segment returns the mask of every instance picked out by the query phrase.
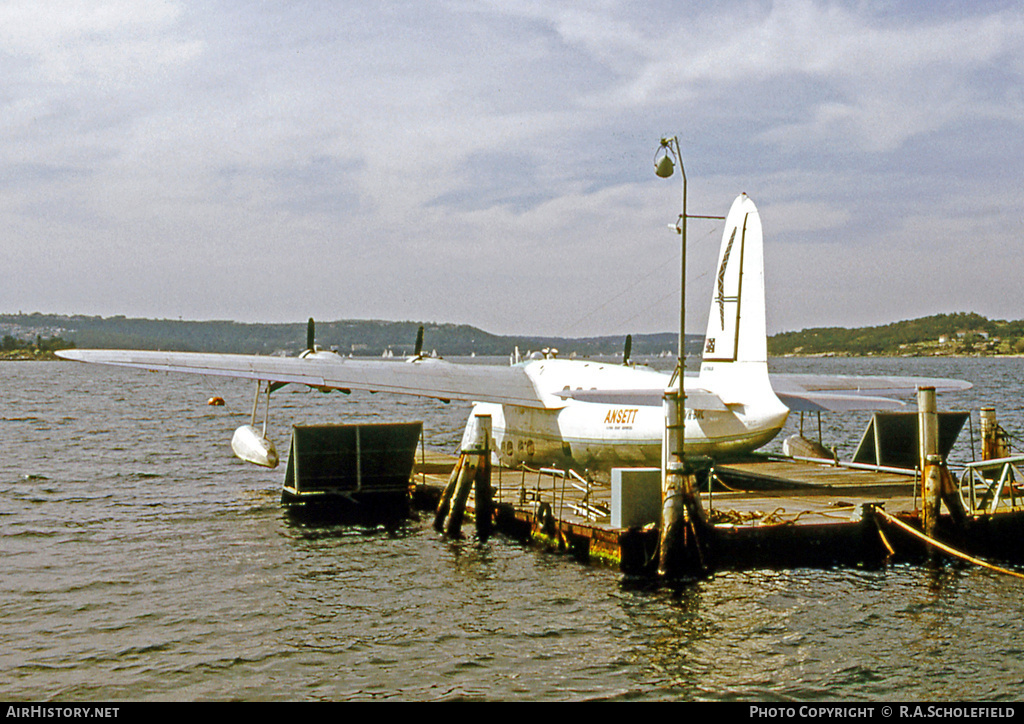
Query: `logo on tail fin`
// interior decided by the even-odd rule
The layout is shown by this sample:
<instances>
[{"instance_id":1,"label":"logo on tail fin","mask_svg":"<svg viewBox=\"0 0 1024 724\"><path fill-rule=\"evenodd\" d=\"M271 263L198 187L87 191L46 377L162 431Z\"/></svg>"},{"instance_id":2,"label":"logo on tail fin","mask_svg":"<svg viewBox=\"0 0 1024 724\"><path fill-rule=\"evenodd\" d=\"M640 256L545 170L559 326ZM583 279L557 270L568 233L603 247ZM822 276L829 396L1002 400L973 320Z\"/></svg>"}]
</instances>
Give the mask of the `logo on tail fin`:
<instances>
[{"instance_id":1,"label":"logo on tail fin","mask_svg":"<svg viewBox=\"0 0 1024 724\"><path fill-rule=\"evenodd\" d=\"M740 302L746 235L746 214L742 219L743 227L742 232L739 223L735 223L728 237L723 237L721 256L712 303L711 317L709 320L704 352L705 359L716 359L720 361L736 361L738 352L740 333ZM730 264L738 234L740 245L736 248L738 263ZM712 319L717 306L719 321L718 329L714 331Z\"/></svg>"},{"instance_id":2,"label":"logo on tail fin","mask_svg":"<svg viewBox=\"0 0 1024 724\"><path fill-rule=\"evenodd\" d=\"M726 218L718 258L717 273L712 289L703 356L704 362L734 362L765 357L764 320L762 235L758 213L752 203L744 194L734 201Z\"/></svg>"},{"instance_id":3,"label":"logo on tail fin","mask_svg":"<svg viewBox=\"0 0 1024 724\"><path fill-rule=\"evenodd\" d=\"M716 300L718 304L720 316L720 330L725 331L725 303L728 301L738 301L738 297L725 297L725 277L726 271L736 234L737 228L734 227L724 252L717 276L717 295ZM713 350L713 339L712 341L712 352Z\"/></svg>"}]
</instances>

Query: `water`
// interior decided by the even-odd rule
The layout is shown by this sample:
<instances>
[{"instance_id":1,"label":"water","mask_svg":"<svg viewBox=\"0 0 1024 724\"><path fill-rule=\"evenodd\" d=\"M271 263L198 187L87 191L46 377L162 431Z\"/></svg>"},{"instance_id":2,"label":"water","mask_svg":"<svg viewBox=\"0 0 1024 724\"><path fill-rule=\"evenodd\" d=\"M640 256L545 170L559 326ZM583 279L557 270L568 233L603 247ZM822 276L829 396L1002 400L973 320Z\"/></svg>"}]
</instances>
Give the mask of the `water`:
<instances>
[{"instance_id":1,"label":"water","mask_svg":"<svg viewBox=\"0 0 1024 724\"><path fill-rule=\"evenodd\" d=\"M0 578L0 691L11 700L551 700L1017 700L1024 681L1024 581L969 566L725 572L692 585L660 586L509 541L444 540L433 531L428 515L388 529L313 524L290 516L278 503L284 468L268 471L238 462L229 451L230 432L248 419L253 389L244 382L124 371L66 363L1 363L0 528L3 574ZM365 395L324 395L285 388L274 395L271 436L285 447L291 423L423 419L431 446L454 450L469 409L463 405ZM942 406L974 409L992 403L1011 434L1023 431L1021 359L992 360L778 360L772 368L857 373L950 375L971 379L979 386ZM825 420L826 437L852 452L867 416L842 424ZM228 400L224 408L204 404L214 394Z\"/></svg>"}]
</instances>

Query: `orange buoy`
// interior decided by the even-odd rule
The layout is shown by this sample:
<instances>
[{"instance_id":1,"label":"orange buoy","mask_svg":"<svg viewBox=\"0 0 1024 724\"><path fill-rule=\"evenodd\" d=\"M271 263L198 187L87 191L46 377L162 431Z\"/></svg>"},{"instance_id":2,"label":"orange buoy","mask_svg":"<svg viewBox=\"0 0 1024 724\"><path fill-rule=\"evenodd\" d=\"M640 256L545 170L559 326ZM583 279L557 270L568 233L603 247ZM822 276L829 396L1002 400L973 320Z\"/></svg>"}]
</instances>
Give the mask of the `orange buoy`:
<instances>
[{"instance_id":1,"label":"orange buoy","mask_svg":"<svg viewBox=\"0 0 1024 724\"><path fill-rule=\"evenodd\" d=\"M207 403L208 405L215 406L223 406L225 403L224 399L218 396L210 398Z\"/></svg>"}]
</instances>

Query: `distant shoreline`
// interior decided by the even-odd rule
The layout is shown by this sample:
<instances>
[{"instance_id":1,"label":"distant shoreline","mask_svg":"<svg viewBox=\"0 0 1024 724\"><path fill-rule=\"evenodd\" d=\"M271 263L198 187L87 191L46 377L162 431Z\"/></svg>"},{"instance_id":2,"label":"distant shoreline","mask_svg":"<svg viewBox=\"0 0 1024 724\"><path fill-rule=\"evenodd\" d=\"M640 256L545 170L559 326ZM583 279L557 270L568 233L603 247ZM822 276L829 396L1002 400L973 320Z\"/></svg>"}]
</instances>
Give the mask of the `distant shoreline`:
<instances>
[{"instance_id":1,"label":"distant shoreline","mask_svg":"<svg viewBox=\"0 0 1024 724\"><path fill-rule=\"evenodd\" d=\"M225 321L205 322L34 314L0 314L0 335L4 354L0 359L38 359L19 353L37 348L47 351L65 346L120 349L152 349L251 354L297 354L305 348L309 324L247 324ZM824 327L777 333L766 338L770 357L819 357L828 356L877 357L931 357L1015 356L1024 354L1024 321L990 320L973 312L935 315L880 326L855 328ZM316 323L316 341L323 349L335 349L347 356L409 356L422 329L428 347L448 357L509 355L516 348L524 352L553 348L585 357L621 354L628 339L634 358L658 354L672 355L678 344L678 333L667 332L576 338L493 334L469 325L431 322L367 320L339 320ZM704 343L703 335L689 334L685 343L689 358L698 359Z\"/></svg>"},{"instance_id":2,"label":"distant shoreline","mask_svg":"<svg viewBox=\"0 0 1024 724\"><path fill-rule=\"evenodd\" d=\"M970 353L914 354L857 354L842 352L828 353L796 354L789 353L778 355L769 355L769 359L785 359L789 358L804 359L836 358L853 359L970 359L976 358L993 359L1015 359L1024 358L1024 354L1016 353L1000 353L992 352Z\"/></svg>"},{"instance_id":3,"label":"distant shoreline","mask_svg":"<svg viewBox=\"0 0 1024 724\"><path fill-rule=\"evenodd\" d=\"M1024 354L1014 353L997 353L991 352L967 354L958 353L930 354L871 354L865 355L842 352L828 353L796 354L790 353L778 355L769 355L769 360L776 359L830 359L835 358L864 360L869 359L937 359L941 358L958 359L1024 359ZM51 351L38 352L26 350L0 351L0 362L66 361L58 357ZM361 359L376 359L376 356L360 356ZM577 359L590 359L587 357L578 357ZM695 359L695 355L689 359Z\"/></svg>"}]
</instances>

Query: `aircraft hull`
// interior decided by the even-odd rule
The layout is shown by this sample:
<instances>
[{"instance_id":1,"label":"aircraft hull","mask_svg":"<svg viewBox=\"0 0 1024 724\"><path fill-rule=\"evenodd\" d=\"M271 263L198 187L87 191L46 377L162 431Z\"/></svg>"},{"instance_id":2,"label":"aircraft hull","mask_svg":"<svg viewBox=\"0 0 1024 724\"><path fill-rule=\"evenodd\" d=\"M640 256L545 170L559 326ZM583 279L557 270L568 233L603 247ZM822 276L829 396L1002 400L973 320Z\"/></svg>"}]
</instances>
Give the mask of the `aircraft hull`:
<instances>
[{"instance_id":1,"label":"aircraft hull","mask_svg":"<svg viewBox=\"0 0 1024 724\"><path fill-rule=\"evenodd\" d=\"M579 469L608 472L612 467L660 467L665 426L664 409L659 406L620 406L570 401L561 411L484 403L475 404L473 414L490 415L492 420L492 446L494 462L507 466L569 466ZM777 435L785 423L787 412L783 409L761 418L747 419L731 411L721 412L687 410L685 445L688 453L716 458L736 456L763 446Z\"/></svg>"}]
</instances>

